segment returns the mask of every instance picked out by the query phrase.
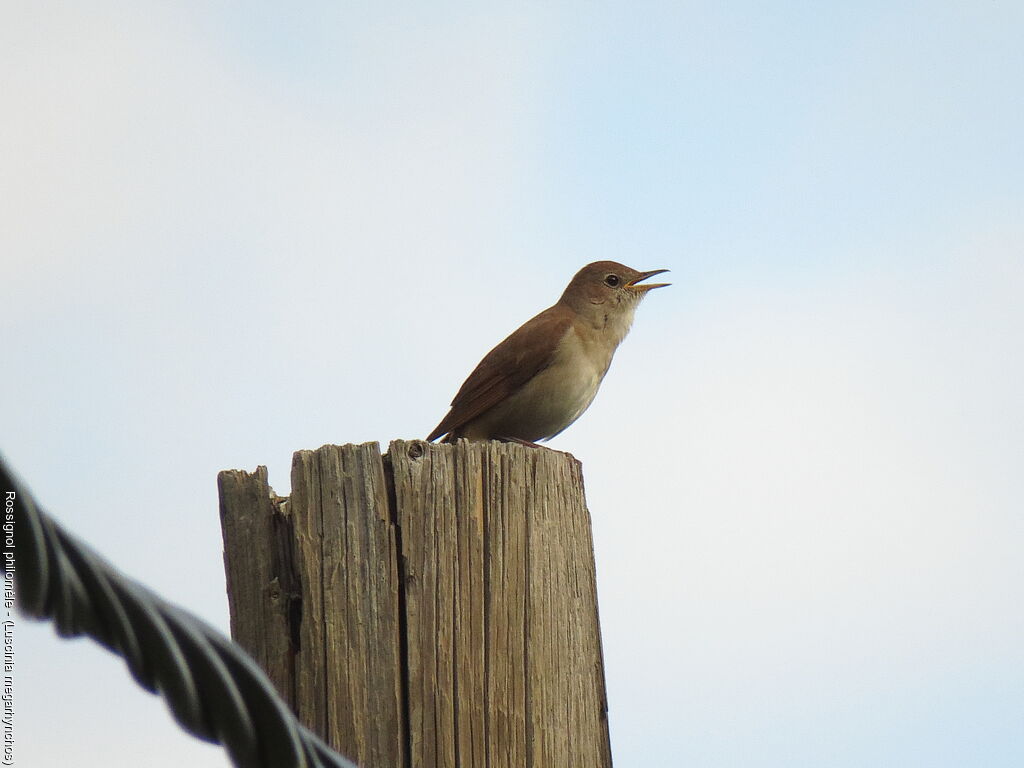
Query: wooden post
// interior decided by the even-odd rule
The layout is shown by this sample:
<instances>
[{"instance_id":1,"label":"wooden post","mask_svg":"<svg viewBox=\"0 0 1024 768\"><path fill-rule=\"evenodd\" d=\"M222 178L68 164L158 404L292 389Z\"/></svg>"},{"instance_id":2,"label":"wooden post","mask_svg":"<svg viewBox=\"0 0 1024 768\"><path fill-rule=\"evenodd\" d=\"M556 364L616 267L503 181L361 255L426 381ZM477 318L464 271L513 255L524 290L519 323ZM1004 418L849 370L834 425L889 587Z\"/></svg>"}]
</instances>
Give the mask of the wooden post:
<instances>
[{"instance_id":1,"label":"wooden post","mask_svg":"<svg viewBox=\"0 0 1024 768\"><path fill-rule=\"evenodd\" d=\"M498 442L435 445L419 441L394 441L383 458L377 443L325 447L293 456L291 498L278 498L268 486L266 470L221 472L218 479L232 635L257 659L303 722L364 768L607 768L611 766L591 531L579 463L568 454Z\"/></svg>"}]
</instances>

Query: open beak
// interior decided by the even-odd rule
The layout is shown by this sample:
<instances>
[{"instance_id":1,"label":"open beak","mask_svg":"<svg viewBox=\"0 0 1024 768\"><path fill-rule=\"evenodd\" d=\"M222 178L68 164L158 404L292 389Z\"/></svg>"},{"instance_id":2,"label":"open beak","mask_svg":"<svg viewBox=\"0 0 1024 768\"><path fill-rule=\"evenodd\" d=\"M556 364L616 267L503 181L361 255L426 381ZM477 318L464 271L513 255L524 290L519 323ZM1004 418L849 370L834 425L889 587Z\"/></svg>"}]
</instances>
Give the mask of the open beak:
<instances>
[{"instance_id":1,"label":"open beak","mask_svg":"<svg viewBox=\"0 0 1024 768\"><path fill-rule=\"evenodd\" d=\"M652 276L664 273L670 271L667 269L659 269L640 273L635 279L627 283L628 287L643 293L656 288L665 287L671 285L667 283L656 283L639 285L640 282Z\"/></svg>"}]
</instances>

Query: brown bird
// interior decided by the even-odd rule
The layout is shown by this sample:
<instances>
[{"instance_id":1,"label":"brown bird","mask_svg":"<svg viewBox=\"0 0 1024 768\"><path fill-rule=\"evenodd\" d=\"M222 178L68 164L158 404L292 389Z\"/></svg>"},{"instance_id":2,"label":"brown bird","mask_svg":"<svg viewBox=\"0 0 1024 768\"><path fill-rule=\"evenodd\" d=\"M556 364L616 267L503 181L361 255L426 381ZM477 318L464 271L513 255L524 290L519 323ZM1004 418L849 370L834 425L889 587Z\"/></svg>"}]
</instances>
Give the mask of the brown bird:
<instances>
[{"instance_id":1,"label":"brown bird","mask_svg":"<svg viewBox=\"0 0 1024 768\"><path fill-rule=\"evenodd\" d=\"M575 275L556 304L532 318L490 351L465 381L452 402L450 411L426 439L431 441L443 436L446 443L462 437L475 441L493 439L529 443L553 437L571 425L590 406L609 367L615 351L630 329L636 307L649 291L669 284L639 284L642 280L669 270L662 269L640 272L613 261L602 261L588 264Z\"/></svg>"}]
</instances>

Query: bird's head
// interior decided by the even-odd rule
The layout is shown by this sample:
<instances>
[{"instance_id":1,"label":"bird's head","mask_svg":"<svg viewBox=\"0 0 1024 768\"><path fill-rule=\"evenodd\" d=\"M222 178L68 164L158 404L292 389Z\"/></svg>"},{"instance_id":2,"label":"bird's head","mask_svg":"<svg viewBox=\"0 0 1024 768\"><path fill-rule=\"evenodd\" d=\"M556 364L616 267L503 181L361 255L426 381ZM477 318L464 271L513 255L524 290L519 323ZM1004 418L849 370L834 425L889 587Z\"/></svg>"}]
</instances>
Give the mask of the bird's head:
<instances>
[{"instance_id":1,"label":"bird's head","mask_svg":"<svg viewBox=\"0 0 1024 768\"><path fill-rule=\"evenodd\" d=\"M628 313L631 320L634 308L650 290L670 285L666 283L641 283L645 279L669 271L665 268L642 272L612 261L598 261L583 267L573 278L563 293L560 302L588 318L606 314Z\"/></svg>"}]
</instances>

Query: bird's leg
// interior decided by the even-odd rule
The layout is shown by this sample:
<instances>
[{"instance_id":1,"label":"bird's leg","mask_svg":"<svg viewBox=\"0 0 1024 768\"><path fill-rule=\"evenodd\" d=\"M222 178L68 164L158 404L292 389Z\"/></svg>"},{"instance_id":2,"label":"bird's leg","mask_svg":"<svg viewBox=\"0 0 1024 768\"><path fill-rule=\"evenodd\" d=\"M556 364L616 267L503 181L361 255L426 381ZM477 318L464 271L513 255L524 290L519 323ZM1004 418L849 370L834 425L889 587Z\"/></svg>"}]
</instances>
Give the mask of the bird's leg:
<instances>
[{"instance_id":1,"label":"bird's leg","mask_svg":"<svg viewBox=\"0 0 1024 768\"><path fill-rule=\"evenodd\" d=\"M494 439L496 439L501 442L513 443L534 448L547 448L534 442L515 437L504 436L500 436Z\"/></svg>"}]
</instances>

